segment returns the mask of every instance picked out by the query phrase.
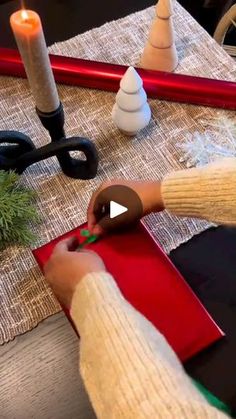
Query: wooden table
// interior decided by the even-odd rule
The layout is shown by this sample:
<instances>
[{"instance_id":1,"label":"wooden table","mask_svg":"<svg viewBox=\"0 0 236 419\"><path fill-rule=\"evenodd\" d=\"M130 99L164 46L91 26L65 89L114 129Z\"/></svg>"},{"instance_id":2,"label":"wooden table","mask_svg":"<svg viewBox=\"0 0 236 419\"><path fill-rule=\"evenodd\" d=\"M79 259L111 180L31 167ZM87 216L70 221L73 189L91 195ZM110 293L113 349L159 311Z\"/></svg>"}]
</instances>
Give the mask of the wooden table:
<instances>
[{"instance_id":1,"label":"wooden table","mask_svg":"<svg viewBox=\"0 0 236 419\"><path fill-rule=\"evenodd\" d=\"M78 339L62 312L47 319L30 332L16 338L12 342L0 347L0 419L94 419L95 417L78 371Z\"/></svg>"},{"instance_id":2,"label":"wooden table","mask_svg":"<svg viewBox=\"0 0 236 419\"><path fill-rule=\"evenodd\" d=\"M78 341L63 312L44 321L35 329L0 348L0 419L75 419L89 419L94 417L93 413L78 373ZM204 383L219 397L235 402L233 393L235 386L236 357L232 355L236 353L236 283L235 279L236 265L236 230L225 228L210 230L194 238L171 253L171 258L221 327L227 331L227 341L209 349L188 363L187 370ZM88 0L84 3L77 0L28 0L25 5L38 11L42 17L48 44L69 38L94 26L98 26L105 22L154 4L153 0L113 0L112 4L107 0L101 0L99 8L95 8L96 0ZM9 1L0 6L1 46L13 47L14 41L8 25L8 15L19 7L18 1ZM219 364L223 365L219 379ZM212 286L216 290L212 298Z\"/></svg>"}]
</instances>

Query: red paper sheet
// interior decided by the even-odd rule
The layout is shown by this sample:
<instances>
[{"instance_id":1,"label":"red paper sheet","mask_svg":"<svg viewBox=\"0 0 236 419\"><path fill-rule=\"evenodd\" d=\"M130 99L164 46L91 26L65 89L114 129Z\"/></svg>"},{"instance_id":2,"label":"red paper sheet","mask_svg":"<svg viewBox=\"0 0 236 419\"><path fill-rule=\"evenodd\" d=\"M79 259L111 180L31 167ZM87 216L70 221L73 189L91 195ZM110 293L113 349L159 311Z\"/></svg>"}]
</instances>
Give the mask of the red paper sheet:
<instances>
[{"instance_id":1,"label":"red paper sheet","mask_svg":"<svg viewBox=\"0 0 236 419\"><path fill-rule=\"evenodd\" d=\"M109 235L88 247L97 252L103 259L108 270L114 277L125 298L138 310L143 314L162 332L181 360L185 361L223 336L224 334L209 315L183 278L148 232L141 223L137 228L124 234ZM49 258L56 243L63 238L74 235L80 238L80 229L86 227L83 225L72 231L33 251L35 257L41 268Z\"/></svg>"}]
</instances>

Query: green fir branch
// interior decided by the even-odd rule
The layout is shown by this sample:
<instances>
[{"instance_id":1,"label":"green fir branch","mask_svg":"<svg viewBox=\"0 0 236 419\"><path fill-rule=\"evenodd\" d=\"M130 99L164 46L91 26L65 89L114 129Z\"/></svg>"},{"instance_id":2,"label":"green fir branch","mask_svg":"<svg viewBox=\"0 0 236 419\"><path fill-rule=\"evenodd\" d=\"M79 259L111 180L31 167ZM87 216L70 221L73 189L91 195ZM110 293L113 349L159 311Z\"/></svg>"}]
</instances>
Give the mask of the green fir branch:
<instances>
[{"instance_id":1,"label":"green fir branch","mask_svg":"<svg viewBox=\"0 0 236 419\"><path fill-rule=\"evenodd\" d=\"M10 245L22 245L26 246L32 244L35 240L35 236L30 230L30 224L39 220L39 218L35 207L36 193L24 187L20 184L19 177L16 173L10 172L0 171L0 251Z\"/></svg>"}]
</instances>

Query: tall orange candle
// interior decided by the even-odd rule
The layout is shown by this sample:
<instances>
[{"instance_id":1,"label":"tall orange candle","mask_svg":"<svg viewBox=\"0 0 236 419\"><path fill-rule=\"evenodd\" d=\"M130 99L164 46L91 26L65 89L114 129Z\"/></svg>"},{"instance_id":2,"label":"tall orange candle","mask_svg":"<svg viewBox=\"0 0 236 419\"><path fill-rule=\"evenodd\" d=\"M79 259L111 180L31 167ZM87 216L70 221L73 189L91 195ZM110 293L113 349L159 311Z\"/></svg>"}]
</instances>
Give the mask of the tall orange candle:
<instances>
[{"instance_id":1,"label":"tall orange candle","mask_svg":"<svg viewBox=\"0 0 236 419\"><path fill-rule=\"evenodd\" d=\"M20 53L22 58L31 90L36 102L36 106L39 111L47 113L54 111L59 107L60 103L54 78L51 67L44 35L40 18L36 12L29 10L21 10L11 14L10 22L16 41Z\"/></svg>"}]
</instances>

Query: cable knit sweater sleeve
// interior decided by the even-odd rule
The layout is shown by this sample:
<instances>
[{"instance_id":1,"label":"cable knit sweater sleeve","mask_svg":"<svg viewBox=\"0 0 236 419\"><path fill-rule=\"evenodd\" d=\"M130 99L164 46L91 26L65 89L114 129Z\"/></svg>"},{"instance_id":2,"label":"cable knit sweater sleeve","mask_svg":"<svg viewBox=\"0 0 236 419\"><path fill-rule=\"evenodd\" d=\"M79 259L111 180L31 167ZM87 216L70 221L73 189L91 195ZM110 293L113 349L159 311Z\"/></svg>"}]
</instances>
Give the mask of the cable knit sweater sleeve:
<instances>
[{"instance_id":1,"label":"cable knit sweater sleeve","mask_svg":"<svg viewBox=\"0 0 236 419\"><path fill-rule=\"evenodd\" d=\"M203 167L184 170L172 173L167 176L162 183L162 192L165 208L176 215L192 217L203 218L218 223L236 225L236 158L225 158L225 159Z\"/></svg>"},{"instance_id":2,"label":"cable knit sweater sleeve","mask_svg":"<svg viewBox=\"0 0 236 419\"><path fill-rule=\"evenodd\" d=\"M83 379L98 419L114 419L118 418L131 419L156 419L160 418L185 419L197 418L202 419L225 418L226 416L208 404L204 398L193 385L176 356L162 335L139 313L124 299L112 277L107 273L96 273L85 276L77 287L72 301L72 316L81 336L80 351L80 368Z\"/></svg>"},{"instance_id":3,"label":"cable knit sweater sleeve","mask_svg":"<svg viewBox=\"0 0 236 419\"><path fill-rule=\"evenodd\" d=\"M162 335L139 313L124 299L111 276L106 273L88 274L77 287L73 297L72 306L72 316L81 337L81 348L80 365L83 378L91 400L98 418L107 419L172 418L176 419L209 418L223 418L227 416L209 405L203 397L194 386L184 371L178 359ZM163 182L162 190L164 202L167 209L178 215L206 218L213 221L231 224L236 224L236 159L227 159L221 162L198 169L192 169L178 172L168 175Z\"/></svg>"}]
</instances>

